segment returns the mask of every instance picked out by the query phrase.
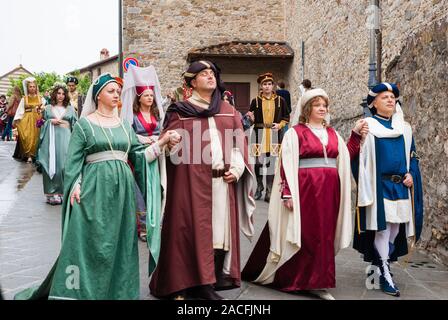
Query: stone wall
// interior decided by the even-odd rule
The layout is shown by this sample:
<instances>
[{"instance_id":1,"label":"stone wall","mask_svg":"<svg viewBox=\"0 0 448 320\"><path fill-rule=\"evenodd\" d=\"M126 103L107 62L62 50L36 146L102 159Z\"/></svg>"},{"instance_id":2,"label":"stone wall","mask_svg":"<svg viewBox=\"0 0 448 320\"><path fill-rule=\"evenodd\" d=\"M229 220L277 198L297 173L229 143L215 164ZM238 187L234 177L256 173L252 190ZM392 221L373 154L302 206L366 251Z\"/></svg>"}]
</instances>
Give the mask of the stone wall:
<instances>
[{"instance_id":1,"label":"stone wall","mask_svg":"<svg viewBox=\"0 0 448 320\"><path fill-rule=\"evenodd\" d=\"M156 68L163 88L167 89L179 86L181 73L185 70L187 54L192 48L200 48L235 40L249 40L282 41L285 37L285 25L283 0L270 0L267 8L259 2L248 0L225 0L219 1L197 0L160 0L156 1L124 0L124 47L125 55L132 55L139 58L145 66L154 64ZM269 19L264 18L268 13Z\"/></svg>"},{"instance_id":2,"label":"stone wall","mask_svg":"<svg viewBox=\"0 0 448 320\"><path fill-rule=\"evenodd\" d=\"M300 82L301 64L300 54L301 50L301 40L305 42L305 64L304 77L310 79L315 86L324 88L331 98L332 119L351 118L361 114L360 101L366 90L367 75L366 71L368 54L367 30L365 26L365 12L368 1L319 1L301 0L297 1L287 0L291 15L287 16L288 23L287 40L296 52L296 60L290 74L291 91L296 99Z\"/></svg>"},{"instance_id":3,"label":"stone wall","mask_svg":"<svg viewBox=\"0 0 448 320\"><path fill-rule=\"evenodd\" d=\"M304 77L312 80L313 85L324 88L329 94L331 101L333 123L346 137L353 124L362 114L362 109L359 105L368 91L367 87L369 52L368 46L369 32L367 25L370 1L366 0L355 1L345 0L326 1L322 0L285 0L286 6L286 40L296 52L296 56L293 67L290 71L289 82L295 101L300 83L301 61L300 56L302 39L305 43L305 64ZM409 37L417 32L426 25L448 15L448 2L439 0L379 0L382 11L382 19L381 28L383 40L382 62L383 66L383 81L385 70L390 63L399 54Z\"/></svg>"},{"instance_id":4,"label":"stone wall","mask_svg":"<svg viewBox=\"0 0 448 320\"><path fill-rule=\"evenodd\" d=\"M448 137L447 110L446 106L448 89L448 46L448 18L430 24L430 25L409 38L399 57L386 73L387 78L400 83L405 115L413 127L415 141L420 160L424 185L425 223L423 231L421 246L431 253L433 257L448 265Z\"/></svg>"}]
</instances>

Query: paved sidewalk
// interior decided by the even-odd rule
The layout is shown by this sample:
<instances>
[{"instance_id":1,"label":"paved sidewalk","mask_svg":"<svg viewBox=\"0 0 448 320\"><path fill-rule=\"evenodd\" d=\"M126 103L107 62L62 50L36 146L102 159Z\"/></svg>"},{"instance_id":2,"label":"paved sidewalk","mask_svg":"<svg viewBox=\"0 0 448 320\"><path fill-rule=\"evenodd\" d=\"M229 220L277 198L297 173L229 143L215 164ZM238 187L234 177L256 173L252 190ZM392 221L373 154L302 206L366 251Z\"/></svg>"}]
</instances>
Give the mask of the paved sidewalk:
<instances>
[{"instance_id":1,"label":"paved sidewalk","mask_svg":"<svg viewBox=\"0 0 448 320\"><path fill-rule=\"evenodd\" d=\"M47 274L56 258L60 249L61 217L60 206L54 207L46 205L42 187L42 176L30 165L14 161L11 157L14 143L0 143L0 168L5 168L0 173L0 230L0 283L5 299L12 299L15 293L30 286L40 283ZM385 299L389 300L402 299L448 299L448 269L431 261L426 255L415 252L406 268L393 264L392 271L402 294L400 298L390 297L377 290L367 290L365 284L365 270L368 265L362 261L354 249L344 249L336 258L337 288L329 290L336 299L356 300L361 299ZM250 283L244 282L241 289L225 291L219 293L229 299L248 300L260 299L267 300L277 299L300 300L317 299L307 294L287 294ZM141 299L156 299L149 294L147 272L148 255L145 243L139 242L141 291ZM267 204L259 200L255 220L256 231L255 242L267 220ZM250 243L245 237L241 236L242 265L244 265L255 243Z\"/></svg>"}]
</instances>

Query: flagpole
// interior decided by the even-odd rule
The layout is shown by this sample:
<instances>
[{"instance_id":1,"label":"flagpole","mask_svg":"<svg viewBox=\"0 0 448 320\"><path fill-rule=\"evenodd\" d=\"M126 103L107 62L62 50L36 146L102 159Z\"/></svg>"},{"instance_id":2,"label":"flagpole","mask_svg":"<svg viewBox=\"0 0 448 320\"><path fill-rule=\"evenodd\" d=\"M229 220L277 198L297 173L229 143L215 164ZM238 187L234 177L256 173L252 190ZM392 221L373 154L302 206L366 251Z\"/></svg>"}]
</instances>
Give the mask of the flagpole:
<instances>
[{"instance_id":1,"label":"flagpole","mask_svg":"<svg viewBox=\"0 0 448 320\"><path fill-rule=\"evenodd\" d=\"M120 0L118 1L119 9L118 7L119 15L119 67L118 65L119 71L119 75L122 79L123 77L123 29L122 0Z\"/></svg>"}]
</instances>

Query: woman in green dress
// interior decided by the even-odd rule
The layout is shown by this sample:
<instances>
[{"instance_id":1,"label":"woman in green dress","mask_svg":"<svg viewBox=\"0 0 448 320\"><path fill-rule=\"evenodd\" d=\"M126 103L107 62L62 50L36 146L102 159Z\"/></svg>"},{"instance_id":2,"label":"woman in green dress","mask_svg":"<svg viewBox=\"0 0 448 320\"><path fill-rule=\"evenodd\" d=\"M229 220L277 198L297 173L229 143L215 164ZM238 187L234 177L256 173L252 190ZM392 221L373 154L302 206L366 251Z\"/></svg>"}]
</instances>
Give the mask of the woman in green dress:
<instances>
[{"instance_id":1,"label":"woman in green dress","mask_svg":"<svg viewBox=\"0 0 448 320\"><path fill-rule=\"evenodd\" d=\"M71 134L74 126L77 120L77 115L73 107L69 105L70 101L67 86L63 83L55 83L51 91L51 103L45 109L42 114L42 120L45 121L40 130L39 146L38 153L38 161L42 167L43 183L44 192L46 196L47 203L54 205L62 204L63 186L63 172Z\"/></svg>"},{"instance_id":2,"label":"woman in green dress","mask_svg":"<svg viewBox=\"0 0 448 320\"><path fill-rule=\"evenodd\" d=\"M15 299L35 299L39 298L60 299L94 299L105 300L123 299L127 300L139 298L139 266L135 210L134 177L127 162L128 157L135 166L135 179L144 193L148 208L149 219L155 227L153 237L159 239L161 193L159 172L156 160L165 144L175 145L180 139L176 132L168 132L156 143L148 147L140 144L129 123L120 120L116 109L119 101L119 88L115 78L108 74L104 74L94 81L88 92L81 117L74 127L69 146L65 168L61 251L57 261L42 285L37 288L28 289L16 295ZM150 250L156 263L160 242L152 241L153 246Z\"/></svg>"}]
</instances>

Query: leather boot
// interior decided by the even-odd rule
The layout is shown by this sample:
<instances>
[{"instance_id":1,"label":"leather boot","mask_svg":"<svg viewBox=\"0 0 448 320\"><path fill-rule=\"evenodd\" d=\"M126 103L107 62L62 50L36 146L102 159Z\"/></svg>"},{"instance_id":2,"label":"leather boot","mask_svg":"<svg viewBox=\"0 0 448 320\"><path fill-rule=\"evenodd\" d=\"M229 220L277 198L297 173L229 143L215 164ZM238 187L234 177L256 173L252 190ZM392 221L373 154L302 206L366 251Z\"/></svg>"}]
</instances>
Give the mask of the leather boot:
<instances>
[{"instance_id":1,"label":"leather boot","mask_svg":"<svg viewBox=\"0 0 448 320\"><path fill-rule=\"evenodd\" d=\"M233 281L224 274L223 273L223 269L226 252L223 250L215 250L215 272L216 282L213 288L217 291L229 290L232 289L237 288L237 286L235 286Z\"/></svg>"},{"instance_id":2,"label":"leather boot","mask_svg":"<svg viewBox=\"0 0 448 320\"><path fill-rule=\"evenodd\" d=\"M257 187L256 192L254 196L255 200L260 200L262 196L262 193L264 189L263 182L263 176L258 174L257 173L256 179L257 177Z\"/></svg>"},{"instance_id":3,"label":"leather boot","mask_svg":"<svg viewBox=\"0 0 448 320\"><path fill-rule=\"evenodd\" d=\"M272 175L267 175L266 178L266 190L265 197L264 201L269 203L270 199L271 192L273 183L274 176Z\"/></svg>"}]
</instances>

